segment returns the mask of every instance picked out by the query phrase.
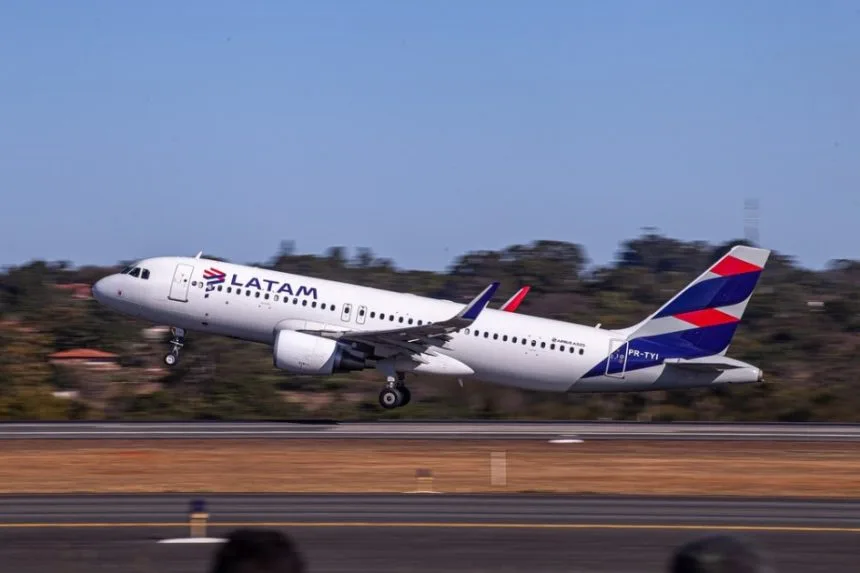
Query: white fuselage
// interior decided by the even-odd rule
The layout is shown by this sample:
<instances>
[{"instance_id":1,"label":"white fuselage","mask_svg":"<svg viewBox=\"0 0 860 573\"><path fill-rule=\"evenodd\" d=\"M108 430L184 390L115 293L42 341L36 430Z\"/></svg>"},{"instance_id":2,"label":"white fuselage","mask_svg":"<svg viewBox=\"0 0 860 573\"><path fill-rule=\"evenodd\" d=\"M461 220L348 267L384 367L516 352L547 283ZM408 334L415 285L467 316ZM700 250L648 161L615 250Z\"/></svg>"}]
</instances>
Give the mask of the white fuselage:
<instances>
[{"instance_id":1,"label":"white fuselage","mask_svg":"<svg viewBox=\"0 0 860 573\"><path fill-rule=\"evenodd\" d=\"M158 257L136 263L148 271L148 279L119 274L103 278L94 289L96 299L120 312L160 324L272 345L278 328L285 323L311 326L323 330L372 331L446 320L460 312L464 304L200 258L180 257ZM437 351L468 366L479 380L527 389L561 392L576 391L629 391L701 386L719 382L710 375L689 374L682 377L664 371L663 365L612 375L580 378L605 359L623 336L615 331L486 308L470 326L452 334L451 340ZM223 273L223 279L204 276L204 271L214 268Z\"/></svg>"}]
</instances>

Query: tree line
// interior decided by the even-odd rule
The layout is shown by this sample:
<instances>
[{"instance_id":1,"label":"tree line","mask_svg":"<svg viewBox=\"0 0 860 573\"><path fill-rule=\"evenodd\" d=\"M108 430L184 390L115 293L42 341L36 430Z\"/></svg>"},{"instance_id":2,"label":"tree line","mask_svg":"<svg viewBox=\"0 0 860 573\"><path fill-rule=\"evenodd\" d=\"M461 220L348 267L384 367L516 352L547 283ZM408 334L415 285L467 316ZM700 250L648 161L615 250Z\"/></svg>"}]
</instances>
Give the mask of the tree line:
<instances>
[{"instance_id":1,"label":"tree line","mask_svg":"<svg viewBox=\"0 0 860 573\"><path fill-rule=\"evenodd\" d=\"M0 419L282 419L469 418L776 421L860 421L860 386L855 377L860 365L860 260L835 260L822 270L803 269L790 255L773 252L730 348L730 356L762 366L767 380L762 384L723 388L623 394L552 394L509 389L467 380L463 388L453 379L420 376L409 379L414 401L406 408L382 413L375 401L383 379L374 371L322 378L294 376L274 369L268 347L191 332L179 368L163 370L161 359L166 350L166 335L145 330L153 326L121 316L64 286L89 284L129 263L123 260L113 267L75 266L65 261L35 261L4 269L0 282ZM720 244L680 241L653 232L622 242L613 263L590 268L584 247L571 242L543 241L463 254L443 273L402 269L368 249L331 248L323 255L300 254L286 241L269 261L248 263L289 272L465 302L491 280L501 280L498 304L524 284L533 288L517 312L610 328L630 325L647 316L740 240ZM118 367L105 370L50 362L54 352L81 348L96 349L117 355Z\"/></svg>"}]
</instances>

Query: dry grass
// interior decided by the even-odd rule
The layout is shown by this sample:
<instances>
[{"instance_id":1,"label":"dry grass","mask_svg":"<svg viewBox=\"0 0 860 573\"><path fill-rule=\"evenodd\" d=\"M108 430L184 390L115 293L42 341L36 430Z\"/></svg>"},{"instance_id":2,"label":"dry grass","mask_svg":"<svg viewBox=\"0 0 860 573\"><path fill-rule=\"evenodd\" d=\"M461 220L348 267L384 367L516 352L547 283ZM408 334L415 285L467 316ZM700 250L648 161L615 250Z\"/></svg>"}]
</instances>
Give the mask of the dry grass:
<instances>
[{"instance_id":1,"label":"dry grass","mask_svg":"<svg viewBox=\"0 0 860 573\"><path fill-rule=\"evenodd\" d=\"M434 473L433 490L450 492L521 491L656 494L768 495L860 497L860 443L724 442L587 442L582 444L556 445L543 442L319 440L10 441L0 443L0 492L166 492L170 491L243 492L398 492L416 490L415 469L428 468ZM490 453L506 451L508 483L503 487L490 485Z\"/></svg>"}]
</instances>

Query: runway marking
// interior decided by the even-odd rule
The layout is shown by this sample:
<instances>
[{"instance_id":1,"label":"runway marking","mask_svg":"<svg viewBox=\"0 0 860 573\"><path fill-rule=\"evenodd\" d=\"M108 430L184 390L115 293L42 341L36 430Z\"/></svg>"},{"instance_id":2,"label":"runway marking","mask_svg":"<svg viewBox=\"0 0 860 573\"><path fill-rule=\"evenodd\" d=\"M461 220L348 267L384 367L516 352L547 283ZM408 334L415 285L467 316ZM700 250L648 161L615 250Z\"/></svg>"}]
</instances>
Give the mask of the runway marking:
<instances>
[{"instance_id":1,"label":"runway marking","mask_svg":"<svg viewBox=\"0 0 860 573\"><path fill-rule=\"evenodd\" d=\"M316 528L424 528L489 529L604 530L656 530L679 531L711 531L716 530L758 532L837 533L860 533L860 527L792 526L705 524L610 524L588 523L491 523L469 522L452 523L436 522L303 522L299 521L265 522L208 522L207 527L221 527L238 528L242 527L293 528L311 527ZM61 523L41 522L32 522L10 523L0 523L0 529L99 528L158 528L189 527L189 523L173 522L76 522Z\"/></svg>"}]
</instances>

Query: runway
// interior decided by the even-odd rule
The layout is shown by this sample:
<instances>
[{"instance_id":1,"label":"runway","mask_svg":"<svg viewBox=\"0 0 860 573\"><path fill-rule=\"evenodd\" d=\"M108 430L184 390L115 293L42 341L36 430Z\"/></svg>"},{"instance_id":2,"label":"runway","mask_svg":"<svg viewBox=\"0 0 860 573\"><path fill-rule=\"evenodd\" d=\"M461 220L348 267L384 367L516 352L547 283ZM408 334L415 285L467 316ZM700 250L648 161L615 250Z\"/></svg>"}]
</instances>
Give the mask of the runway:
<instances>
[{"instance_id":1,"label":"runway","mask_svg":"<svg viewBox=\"0 0 860 573\"><path fill-rule=\"evenodd\" d=\"M626 573L663 570L672 550L683 542L714 532L727 532L750 540L772 557L781 572L856 571L860 564L860 502L750 499L700 499L522 495L239 495L205 496L211 516L209 535L223 536L232 528L249 526L279 528L296 539L314 571L347 572L518 571ZM187 535L186 507L193 494L125 496L0 496L3 509L0 530L0 560L15 572L70 571L203 572L214 546L158 545L157 540Z\"/></svg>"},{"instance_id":2,"label":"runway","mask_svg":"<svg viewBox=\"0 0 860 573\"><path fill-rule=\"evenodd\" d=\"M0 440L23 439L187 439L297 439L316 438L339 439L438 439L451 440L474 439L535 439L578 438L592 440L756 440L781 441L860 441L860 425L800 424L645 423L628 422L340 422L288 422L175 422L153 423L148 422L24 423L0 423Z\"/></svg>"},{"instance_id":3,"label":"runway","mask_svg":"<svg viewBox=\"0 0 860 573\"><path fill-rule=\"evenodd\" d=\"M284 527L300 525L334 527L397 527L402 526L423 527L555 529L695 529L718 527L723 529L804 531L860 533L860 500L809 500L745 498L697 498L504 494L417 494L258 494L212 495L190 494L0 496L0 527L56 528L65 527L185 527L189 502L193 499L206 499L211 523L234 527L256 524Z\"/></svg>"}]
</instances>

